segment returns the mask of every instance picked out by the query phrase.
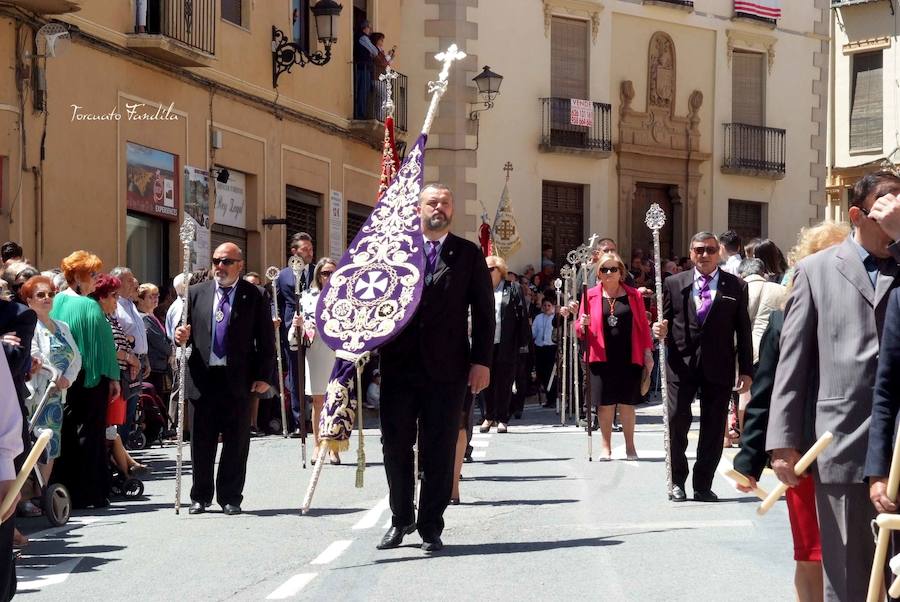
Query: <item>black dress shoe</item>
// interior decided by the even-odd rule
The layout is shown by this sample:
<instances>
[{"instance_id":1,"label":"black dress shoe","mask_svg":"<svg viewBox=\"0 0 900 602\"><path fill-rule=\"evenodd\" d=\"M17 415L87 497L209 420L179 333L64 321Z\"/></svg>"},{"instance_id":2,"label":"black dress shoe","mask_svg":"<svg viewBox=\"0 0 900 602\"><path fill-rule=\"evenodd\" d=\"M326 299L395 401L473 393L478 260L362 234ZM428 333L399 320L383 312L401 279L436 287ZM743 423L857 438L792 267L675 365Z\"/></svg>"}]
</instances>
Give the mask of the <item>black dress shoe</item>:
<instances>
[{"instance_id":1,"label":"black dress shoe","mask_svg":"<svg viewBox=\"0 0 900 602\"><path fill-rule=\"evenodd\" d=\"M423 541L421 548L424 551L430 553L439 551L443 549L443 544L440 537L436 537L430 541Z\"/></svg>"},{"instance_id":2,"label":"black dress shoe","mask_svg":"<svg viewBox=\"0 0 900 602\"><path fill-rule=\"evenodd\" d=\"M231 504L226 504L222 507L224 515L237 515L242 513L242 509L239 505Z\"/></svg>"},{"instance_id":3,"label":"black dress shoe","mask_svg":"<svg viewBox=\"0 0 900 602\"><path fill-rule=\"evenodd\" d=\"M189 510L189 514L193 515L198 514L204 513L206 509L205 504L197 501L193 501L190 506Z\"/></svg>"},{"instance_id":4,"label":"black dress shoe","mask_svg":"<svg viewBox=\"0 0 900 602\"><path fill-rule=\"evenodd\" d=\"M400 546L405 535L414 532L416 528L415 523L403 528L392 526L386 533L379 544L375 547L380 550L396 548Z\"/></svg>"},{"instance_id":5,"label":"black dress shoe","mask_svg":"<svg viewBox=\"0 0 900 602\"><path fill-rule=\"evenodd\" d=\"M471 455L465 455L463 460L465 464L466 463L471 463L474 461Z\"/></svg>"},{"instance_id":6,"label":"black dress shoe","mask_svg":"<svg viewBox=\"0 0 900 602\"><path fill-rule=\"evenodd\" d=\"M669 500L675 502L682 502L686 501L687 497L684 488L677 485L673 485L672 491L669 495Z\"/></svg>"},{"instance_id":7,"label":"black dress shoe","mask_svg":"<svg viewBox=\"0 0 900 602\"><path fill-rule=\"evenodd\" d=\"M694 501L705 502L718 502L719 500L718 496L711 490L706 491L695 491L693 495Z\"/></svg>"}]
</instances>

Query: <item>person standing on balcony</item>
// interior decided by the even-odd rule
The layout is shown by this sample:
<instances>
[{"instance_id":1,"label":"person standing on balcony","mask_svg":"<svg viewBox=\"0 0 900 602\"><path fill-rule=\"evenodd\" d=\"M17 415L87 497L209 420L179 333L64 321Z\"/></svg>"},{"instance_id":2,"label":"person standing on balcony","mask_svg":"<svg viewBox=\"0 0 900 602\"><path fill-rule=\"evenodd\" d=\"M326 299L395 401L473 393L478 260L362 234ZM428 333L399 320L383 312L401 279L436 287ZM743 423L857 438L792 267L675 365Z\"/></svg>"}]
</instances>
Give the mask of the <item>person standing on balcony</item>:
<instances>
[{"instance_id":1,"label":"person standing on balcony","mask_svg":"<svg viewBox=\"0 0 900 602\"><path fill-rule=\"evenodd\" d=\"M386 82L381 81L380 78L392 64L396 51L396 46L393 46L391 50L386 53L384 49L385 34L377 32L371 35L371 40L375 46L378 52L374 59L373 81L375 93L375 102L374 113L379 121L383 122L385 118L383 106L387 98L387 89Z\"/></svg>"},{"instance_id":2,"label":"person standing on balcony","mask_svg":"<svg viewBox=\"0 0 900 602\"><path fill-rule=\"evenodd\" d=\"M353 51L354 69L354 119L369 119L369 96L373 78L374 66L374 59L380 53L370 39L371 27L368 21L364 20L360 24L360 30L357 36Z\"/></svg>"}]
</instances>

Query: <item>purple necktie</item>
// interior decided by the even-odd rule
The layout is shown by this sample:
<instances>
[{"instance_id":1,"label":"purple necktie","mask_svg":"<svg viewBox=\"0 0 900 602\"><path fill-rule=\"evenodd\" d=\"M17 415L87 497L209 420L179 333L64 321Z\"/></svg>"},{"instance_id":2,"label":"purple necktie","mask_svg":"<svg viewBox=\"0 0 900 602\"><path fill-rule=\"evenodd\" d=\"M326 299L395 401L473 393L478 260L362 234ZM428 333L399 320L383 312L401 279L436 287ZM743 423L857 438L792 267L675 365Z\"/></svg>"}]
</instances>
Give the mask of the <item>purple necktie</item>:
<instances>
[{"instance_id":1,"label":"purple necktie","mask_svg":"<svg viewBox=\"0 0 900 602\"><path fill-rule=\"evenodd\" d=\"M431 247L427 255L427 274L433 274L435 270L440 247L440 241L428 241L428 243Z\"/></svg>"},{"instance_id":2,"label":"purple necktie","mask_svg":"<svg viewBox=\"0 0 900 602\"><path fill-rule=\"evenodd\" d=\"M227 340L227 329L231 311L230 306L229 295L233 287L220 287L221 295L222 295L215 315L215 332L213 344L213 351L218 358L226 358Z\"/></svg>"},{"instance_id":3,"label":"purple necktie","mask_svg":"<svg viewBox=\"0 0 900 602\"><path fill-rule=\"evenodd\" d=\"M707 317L712 305L712 298L709 286L713 276L707 275L701 275L702 284L700 291L700 305L697 311L697 316L699 324L702 326Z\"/></svg>"}]
</instances>

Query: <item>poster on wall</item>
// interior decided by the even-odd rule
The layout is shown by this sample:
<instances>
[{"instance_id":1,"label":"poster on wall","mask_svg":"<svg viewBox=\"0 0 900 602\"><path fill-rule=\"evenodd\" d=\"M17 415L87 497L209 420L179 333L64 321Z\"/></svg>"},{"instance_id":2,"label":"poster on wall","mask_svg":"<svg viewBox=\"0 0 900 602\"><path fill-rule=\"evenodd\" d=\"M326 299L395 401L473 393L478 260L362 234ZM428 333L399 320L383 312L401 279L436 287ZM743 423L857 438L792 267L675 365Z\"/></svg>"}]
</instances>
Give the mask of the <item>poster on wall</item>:
<instances>
[{"instance_id":1,"label":"poster on wall","mask_svg":"<svg viewBox=\"0 0 900 602\"><path fill-rule=\"evenodd\" d=\"M344 230L344 221L342 197L342 193L339 191L332 190L330 194L329 235L329 250L331 258L338 258L342 256L344 249L344 242L343 238Z\"/></svg>"},{"instance_id":2,"label":"poster on wall","mask_svg":"<svg viewBox=\"0 0 900 602\"><path fill-rule=\"evenodd\" d=\"M228 183L216 183L216 192L215 223L242 229L246 229L246 174L229 169Z\"/></svg>"},{"instance_id":3,"label":"poster on wall","mask_svg":"<svg viewBox=\"0 0 900 602\"><path fill-rule=\"evenodd\" d=\"M184 184L185 188L184 203L185 218L193 222L197 234L191 255L191 270L209 269L210 265L211 255L210 215L209 210L209 189L208 172L194 167L184 166Z\"/></svg>"},{"instance_id":4,"label":"poster on wall","mask_svg":"<svg viewBox=\"0 0 900 602\"><path fill-rule=\"evenodd\" d=\"M176 155L130 142L126 142L126 176L127 206L128 210L146 214L171 221L176 221L178 217L178 181L176 175L178 171L178 159Z\"/></svg>"}]
</instances>

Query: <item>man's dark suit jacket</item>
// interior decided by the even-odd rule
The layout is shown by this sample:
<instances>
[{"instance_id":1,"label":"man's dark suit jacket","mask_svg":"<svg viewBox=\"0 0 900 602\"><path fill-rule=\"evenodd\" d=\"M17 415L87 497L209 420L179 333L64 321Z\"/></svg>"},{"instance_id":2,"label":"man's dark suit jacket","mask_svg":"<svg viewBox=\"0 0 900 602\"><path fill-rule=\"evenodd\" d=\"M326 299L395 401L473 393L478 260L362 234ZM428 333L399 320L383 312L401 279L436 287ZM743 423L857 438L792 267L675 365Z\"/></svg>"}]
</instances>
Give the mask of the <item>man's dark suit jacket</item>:
<instances>
[{"instance_id":1,"label":"man's dark suit jacket","mask_svg":"<svg viewBox=\"0 0 900 602\"><path fill-rule=\"evenodd\" d=\"M697 382L700 377L707 382L729 386L735 383L735 354L740 374L752 375L752 349L751 326L748 311L748 290L746 284L738 278L720 269L717 291L713 304L702 327L698 323L693 293L695 269L668 277L664 283L663 317L668 320L669 328L667 346L669 377L673 382L688 381ZM738 342L735 351L735 334ZM702 375L697 372L702 367Z\"/></svg>"},{"instance_id":2,"label":"man's dark suit jacket","mask_svg":"<svg viewBox=\"0 0 900 602\"><path fill-rule=\"evenodd\" d=\"M285 267L280 271L277 279L278 283L278 314L281 319L281 335L282 353L289 358L288 332L293 318L296 312L296 299L295 290L296 278L293 271L290 267ZM301 282L301 292L309 287L312 282L315 266L315 262L306 265L305 277ZM267 289L272 289L269 285Z\"/></svg>"},{"instance_id":3,"label":"man's dark suit jacket","mask_svg":"<svg viewBox=\"0 0 900 602\"><path fill-rule=\"evenodd\" d=\"M885 477L889 475L898 413L900 409L900 286L892 291L886 312L874 389L865 471L866 477Z\"/></svg>"},{"instance_id":4,"label":"man's dark suit jacket","mask_svg":"<svg viewBox=\"0 0 900 602\"><path fill-rule=\"evenodd\" d=\"M501 318L501 328L500 345L495 363L505 363L510 364L517 361L520 347L526 346L531 337L530 329L522 292L518 283L514 283L504 280L504 287L500 310Z\"/></svg>"},{"instance_id":5,"label":"man's dark suit jacket","mask_svg":"<svg viewBox=\"0 0 900 602\"><path fill-rule=\"evenodd\" d=\"M255 285L239 279L236 284L229 322L226 354L228 387L235 399L245 399L249 397L251 385L255 381L263 381L272 385L275 353L274 344L274 332L269 302ZM193 348L188 362L187 395L191 400L198 400L202 394L211 390L209 379L209 360L213 341L212 318L213 304L217 285L214 279L191 287L189 291L189 323L191 327L191 344Z\"/></svg>"},{"instance_id":6,"label":"man's dark suit jacket","mask_svg":"<svg viewBox=\"0 0 900 602\"><path fill-rule=\"evenodd\" d=\"M4 342L3 346L21 406L24 399L28 395L25 383L27 375L31 366L31 347L37 320L37 316L35 312L26 306L13 301L0 300L0 335L12 332L22 341L19 345L11 345Z\"/></svg>"},{"instance_id":7,"label":"man's dark suit jacket","mask_svg":"<svg viewBox=\"0 0 900 602\"><path fill-rule=\"evenodd\" d=\"M493 288L484 257L476 244L451 234L445 239L431 283L425 285L420 303L412 319L398 336L380 349L382 379L405 380L411 366L422 366L428 379L435 382L451 382L466 381L471 363L491 367L495 326ZM468 313L471 305L472 319L472 343L470 348L468 333Z\"/></svg>"}]
</instances>

